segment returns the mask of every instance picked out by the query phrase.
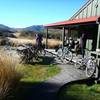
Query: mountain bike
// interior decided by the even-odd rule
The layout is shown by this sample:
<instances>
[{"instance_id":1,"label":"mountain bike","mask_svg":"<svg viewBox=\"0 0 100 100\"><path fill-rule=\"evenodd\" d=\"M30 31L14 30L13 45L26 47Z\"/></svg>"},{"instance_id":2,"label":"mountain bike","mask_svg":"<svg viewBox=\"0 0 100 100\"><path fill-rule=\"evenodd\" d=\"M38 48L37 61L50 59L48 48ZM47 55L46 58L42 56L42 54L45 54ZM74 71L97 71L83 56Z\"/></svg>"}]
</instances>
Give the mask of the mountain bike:
<instances>
[{"instance_id":1,"label":"mountain bike","mask_svg":"<svg viewBox=\"0 0 100 100\"><path fill-rule=\"evenodd\" d=\"M69 61L72 61L73 57L73 52L70 50L72 49L70 49L66 46L62 48L60 47L57 52L57 56L61 59L64 60L65 59Z\"/></svg>"},{"instance_id":2,"label":"mountain bike","mask_svg":"<svg viewBox=\"0 0 100 100\"><path fill-rule=\"evenodd\" d=\"M21 60L21 62L28 63L33 61L33 59L34 57L37 61L40 55L44 55L44 51L42 50L45 50L41 48L41 49L36 46L37 45L34 46L30 44L24 45L24 44L19 46L18 45L17 50L20 56Z\"/></svg>"},{"instance_id":3,"label":"mountain bike","mask_svg":"<svg viewBox=\"0 0 100 100\"><path fill-rule=\"evenodd\" d=\"M79 55L76 57L75 66L76 67L80 69L85 70L86 77L91 78L89 77L93 77L97 78L98 76L98 68L96 60L93 56L89 55L90 52L87 48L86 51L88 52L88 56L87 54L83 59L82 55L80 58Z\"/></svg>"}]
</instances>

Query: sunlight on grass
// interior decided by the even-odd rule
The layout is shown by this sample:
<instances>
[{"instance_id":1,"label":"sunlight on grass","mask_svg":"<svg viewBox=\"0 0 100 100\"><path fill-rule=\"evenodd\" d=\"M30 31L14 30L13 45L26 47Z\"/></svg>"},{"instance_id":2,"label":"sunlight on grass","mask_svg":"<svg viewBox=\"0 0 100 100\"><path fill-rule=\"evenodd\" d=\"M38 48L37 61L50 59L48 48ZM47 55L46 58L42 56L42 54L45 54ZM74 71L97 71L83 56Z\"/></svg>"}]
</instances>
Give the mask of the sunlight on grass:
<instances>
[{"instance_id":1,"label":"sunlight on grass","mask_svg":"<svg viewBox=\"0 0 100 100\"><path fill-rule=\"evenodd\" d=\"M31 44L35 45L36 43L36 42L35 38L30 39L28 38L8 38L9 42L11 45L12 46L17 46L23 44ZM60 45L61 43L62 45L62 41L55 39L48 39L48 48L53 48ZM44 38L42 43L45 44L46 40L45 38ZM0 44L2 44L3 40L0 40Z\"/></svg>"},{"instance_id":2,"label":"sunlight on grass","mask_svg":"<svg viewBox=\"0 0 100 100\"><path fill-rule=\"evenodd\" d=\"M60 72L60 68L57 67L53 65L25 65L25 67L23 71L24 75L24 79L23 77L21 81L24 82L41 82L48 79L48 78L53 76L59 73Z\"/></svg>"},{"instance_id":3,"label":"sunlight on grass","mask_svg":"<svg viewBox=\"0 0 100 100\"><path fill-rule=\"evenodd\" d=\"M21 80L20 83L20 87L19 92L18 90L15 96L15 99L13 100L26 100L27 97L33 94L32 90L33 92L33 87L35 87L35 85L38 85L51 77L52 77L58 74L61 70L61 69L56 66L51 64L49 65L45 65L37 64L33 65L27 64L28 65L23 65L24 67L24 71L23 69L24 76Z\"/></svg>"},{"instance_id":4,"label":"sunlight on grass","mask_svg":"<svg viewBox=\"0 0 100 100\"><path fill-rule=\"evenodd\" d=\"M66 86L62 91L61 89L60 100L100 100L100 84L95 84L91 86L89 86L85 84L72 84L74 85L70 85Z\"/></svg>"}]
</instances>

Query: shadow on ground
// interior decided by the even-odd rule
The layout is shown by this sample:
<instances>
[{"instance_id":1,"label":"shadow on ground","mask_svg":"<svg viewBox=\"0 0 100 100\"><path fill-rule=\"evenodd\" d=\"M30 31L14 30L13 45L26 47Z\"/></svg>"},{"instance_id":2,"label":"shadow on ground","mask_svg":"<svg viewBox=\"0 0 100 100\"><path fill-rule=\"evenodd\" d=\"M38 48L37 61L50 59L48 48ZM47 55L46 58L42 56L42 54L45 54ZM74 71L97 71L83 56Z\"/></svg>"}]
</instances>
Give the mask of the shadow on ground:
<instances>
[{"instance_id":1,"label":"shadow on ground","mask_svg":"<svg viewBox=\"0 0 100 100\"><path fill-rule=\"evenodd\" d=\"M56 95L55 88L56 90L58 86L59 88L59 84L50 83L46 82L39 82L35 83L25 82L20 82L19 87L19 88L14 99L12 100L56 100ZM30 63L30 64L35 65L36 64L45 65L49 65L53 63L54 61L54 57L49 56L51 57L46 56L42 56L38 59L41 59L41 61L35 62Z\"/></svg>"},{"instance_id":2,"label":"shadow on ground","mask_svg":"<svg viewBox=\"0 0 100 100\"><path fill-rule=\"evenodd\" d=\"M26 82L21 82L19 86L20 87L16 94L16 98L15 96L14 100L62 100L58 98L60 98L60 96L61 90L67 85L78 83L79 84L83 84L84 83L91 86L92 85L94 84L94 79L84 79L86 80L82 80L70 82L66 84L60 88L59 91L55 89L58 89L58 88L60 84L49 83L47 82L42 83L38 82L39 83L26 83L28 82L24 83Z\"/></svg>"},{"instance_id":3,"label":"shadow on ground","mask_svg":"<svg viewBox=\"0 0 100 100\"><path fill-rule=\"evenodd\" d=\"M15 96L14 100L59 100L59 96L60 92L64 87L65 85L61 87L59 91L57 90L59 86L60 88L60 84L56 84L48 82L45 82L41 83L43 82L31 83L25 82L21 82L19 85L19 89L16 94L16 98ZM32 63L30 64L35 64L48 65L53 63L54 61L54 57L50 57L46 56L44 57L40 57L41 60L42 58L42 60L38 62ZM84 82L85 83L89 85L90 85L94 84L94 80L89 79L87 80L83 80L72 82L67 83L66 85L68 84L72 84L76 82L79 82L80 84Z\"/></svg>"},{"instance_id":4,"label":"shadow on ground","mask_svg":"<svg viewBox=\"0 0 100 100\"><path fill-rule=\"evenodd\" d=\"M58 87L59 85L51 83L27 83L23 82L25 83L21 82L19 87L20 87L17 92L16 94L16 98L15 96L14 100L58 100L56 99L57 97L56 93L54 89Z\"/></svg>"},{"instance_id":5,"label":"shadow on ground","mask_svg":"<svg viewBox=\"0 0 100 100\"><path fill-rule=\"evenodd\" d=\"M95 83L95 79L93 78L88 78L90 79L86 79L74 81L68 83L62 86L59 90L57 94L57 100L65 100L64 96L63 98L62 96L63 94L61 93L64 93L65 88L68 87L68 88L72 86L73 85L78 84L83 85L84 84L88 86L93 86ZM65 98L67 99L68 100L77 100L75 99L76 97L74 99L74 96L69 96ZM100 84L99 82L98 84ZM78 100L80 100L79 98ZM73 89L73 91L74 91L74 90Z\"/></svg>"},{"instance_id":6,"label":"shadow on ground","mask_svg":"<svg viewBox=\"0 0 100 100\"><path fill-rule=\"evenodd\" d=\"M40 56L38 61L34 61L34 62L28 64L36 65L35 64L48 65L52 64L54 61L54 57L44 56Z\"/></svg>"}]
</instances>

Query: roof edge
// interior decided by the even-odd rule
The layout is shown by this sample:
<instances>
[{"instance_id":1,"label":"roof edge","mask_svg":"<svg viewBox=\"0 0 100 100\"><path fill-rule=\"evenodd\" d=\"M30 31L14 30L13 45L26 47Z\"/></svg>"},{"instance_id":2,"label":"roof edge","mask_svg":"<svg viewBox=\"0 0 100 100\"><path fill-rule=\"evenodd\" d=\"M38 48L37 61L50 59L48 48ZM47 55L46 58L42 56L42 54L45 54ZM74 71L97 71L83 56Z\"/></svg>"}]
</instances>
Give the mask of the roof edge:
<instances>
[{"instance_id":1,"label":"roof edge","mask_svg":"<svg viewBox=\"0 0 100 100\"><path fill-rule=\"evenodd\" d=\"M65 25L69 25L82 23L91 22L95 22L99 19L97 18L100 18L100 16L91 16L93 17L83 18L78 19L68 20L62 21L49 24L43 25L45 27L51 27Z\"/></svg>"}]
</instances>

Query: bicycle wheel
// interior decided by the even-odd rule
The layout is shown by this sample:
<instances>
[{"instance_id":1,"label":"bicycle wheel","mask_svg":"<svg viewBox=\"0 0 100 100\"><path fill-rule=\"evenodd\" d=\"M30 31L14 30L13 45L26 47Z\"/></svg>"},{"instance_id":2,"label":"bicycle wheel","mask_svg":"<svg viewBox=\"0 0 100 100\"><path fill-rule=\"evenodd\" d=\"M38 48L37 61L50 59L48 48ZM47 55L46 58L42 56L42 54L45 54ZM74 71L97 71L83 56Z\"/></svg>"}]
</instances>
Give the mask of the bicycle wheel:
<instances>
[{"instance_id":1,"label":"bicycle wheel","mask_svg":"<svg viewBox=\"0 0 100 100\"><path fill-rule=\"evenodd\" d=\"M89 60L88 60L85 73L86 73L86 77L88 77L88 78L93 76L96 69L96 63L91 59Z\"/></svg>"},{"instance_id":2,"label":"bicycle wheel","mask_svg":"<svg viewBox=\"0 0 100 100\"><path fill-rule=\"evenodd\" d=\"M71 51L67 50L66 50L64 54L64 58L70 61L72 61L73 57L73 53Z\"/></svg>"},{"instance_id":3,"label":"bicycle wheel","mask_svg":"<svg viewBox=\"0 0 100 100\"><path fill-rule=\"evenodd\" d=\"M79 68L78 69L82 67L83 66L82 63L82 58L81 57L77 55L74 59L73 57L74 61L74 64L75 68Z\"/></svg>"},{"instance_id":4,"label":"bicycle wheel","mask_svg":"<svg viewBox=\"0 0 100 100\"><path fill-rule=\"evenodd\" d=\"M41 55L44 56L46 55L46 51L44 50L42 50Z\"/></svg>"},{"instance_id":5,"label":"bicycle wheel","mask_svg":"<svg viewBox=\"0 0 100 100\"><path fill-rule=\"evenodd\" d=\"M57 52L57 56L60 57L62 57L63 53L62 49L60 47Z\"/></svg>"}]
</instances>

